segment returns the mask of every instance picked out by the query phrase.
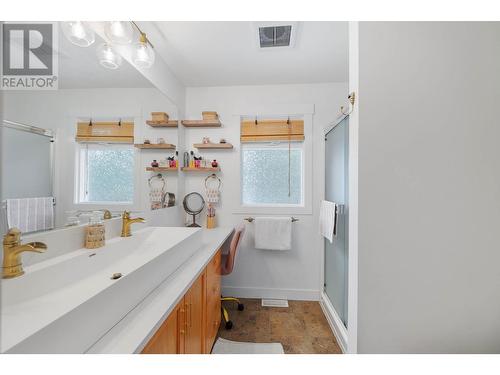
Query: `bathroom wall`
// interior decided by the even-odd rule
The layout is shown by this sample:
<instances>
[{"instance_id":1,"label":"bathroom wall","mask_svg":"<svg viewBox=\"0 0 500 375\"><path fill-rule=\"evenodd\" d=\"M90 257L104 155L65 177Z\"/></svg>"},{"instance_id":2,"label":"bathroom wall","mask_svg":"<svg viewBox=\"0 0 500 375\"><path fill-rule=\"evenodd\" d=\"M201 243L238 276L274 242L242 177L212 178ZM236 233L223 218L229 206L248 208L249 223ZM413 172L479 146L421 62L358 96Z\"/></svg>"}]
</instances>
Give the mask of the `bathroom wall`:
<instances>
[{"instance_id":1,"label":"bathroom wall","mask_svg":"<svg viewBox=\"0 0 500 375\"><path fill-rule=\"evenodd\" d=\"M305 135L312 138L312 155L306 155L311 163L305 168L312 168L312 182L308 193L312 206L310 211L305 214L298 211L283 216L296 216L301 220L293 224L293 249L288 252L263 251L254 249L253 224L247 223L247 231L237 259L236 267L231 275L223 278L223 293L245 297L261 297L318 300L321 287L323 244L317 228L319 204L324 188L324 167L323 160L324 140L323 129L337 117L340 105L345 104L347 93L347 83L331 83L325 84L212 87L188 88L186 95L186 118L201 118L201 112L205 110L213 110L219 113L223 127L207 129L185 129L186 149L191 149L193 143L199 143L204 136L209 136L212 141L217 142L223 137L235 146L234 150L199 152L202 156L220 161L222 171L218 174L223 181L221 204L217 210L218 226L235 226L248 216L258 216L256 212L250 211L244 212L240 207L239 171L240 165L240 114L269 114L286 115L285 111L296 113L304 110L314 112L306 116L312 119L312 134ZM197 191L203 193L206 174L185 174L185 192Z\"/></svg>"},{"instance_id":2,"label":"bathroom wall","mask_svg":"<svg viewBox=\"0 0 500 375\"><path fill-rule=\"evenodd\" d=\"M500 353L500 250L499 228L500 224L500 128L499 123L500 67L500 23L423 23L361 23L359 27L359 294L358 352L363 353L490 353Z\"/></svg>"},{"instance_id":3,"label":"bathroom wall","mask_svg":"<svg viewBox=\"0 0 500 375\"><path fill-rule=\"evenodd\" d=\"M177 107L155 88L133 89L63 89L55 91L11 91L4 93L4 118L32 125L56 130L56 179L55 194L57 198L56 213L58 219L57 226L63 225L66 217L64 211L79 208L73 206L74 194L74 172L76 119L87 118L115 120L119 118L133 117L135 121L135 134L136 142L142 142L146 135L154 140L159 137L165 138L166 142L178 145L179 130L175 129L154 129L145 124L152 111L167 111L174 120L178 118ZM149 200L147 179L152 175L144 169L154 159L164 157L164 153L152 150L136 150L139 188L139 201L135 208L136 214L146 216L150 225L179 225L179 197L183 189L176 173L170 173L166 175L168 191L176 193L177 207L153 211L149 210Z\"/></svg>"}]
</instances>

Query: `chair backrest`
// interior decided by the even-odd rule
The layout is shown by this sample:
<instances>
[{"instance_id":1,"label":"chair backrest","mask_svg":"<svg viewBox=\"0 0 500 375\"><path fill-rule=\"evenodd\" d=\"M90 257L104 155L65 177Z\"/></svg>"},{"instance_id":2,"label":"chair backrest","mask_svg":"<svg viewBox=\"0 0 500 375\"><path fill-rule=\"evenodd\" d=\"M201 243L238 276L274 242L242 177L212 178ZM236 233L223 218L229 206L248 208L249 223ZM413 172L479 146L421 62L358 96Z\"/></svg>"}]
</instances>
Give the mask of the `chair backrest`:
<instances>
[{"instance_id":1,"label":"chair backrest","mask_svg":"<svg viewBox=\"0 0 500 375\"><path fill-rule=\"evenodd\" d=\"M239 246L241 244L241 240L246 229L245 224L241 223L236 227L230 244L230 248L225 260L222 265L221 270L222 275L227 275L231 273L234 267L236 257Z\"/></svg>"}]
</instances>

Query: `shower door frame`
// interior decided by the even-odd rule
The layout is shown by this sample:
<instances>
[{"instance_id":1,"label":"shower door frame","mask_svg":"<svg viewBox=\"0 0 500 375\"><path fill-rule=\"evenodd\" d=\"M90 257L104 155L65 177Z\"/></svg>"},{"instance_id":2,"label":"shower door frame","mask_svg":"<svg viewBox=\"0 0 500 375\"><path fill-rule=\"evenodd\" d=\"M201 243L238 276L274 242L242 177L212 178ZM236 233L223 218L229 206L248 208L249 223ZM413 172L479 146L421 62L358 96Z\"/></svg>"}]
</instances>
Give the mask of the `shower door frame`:
<instances>
[{"instance_id":1,"label":"shower door frame","mask_svg":"<svg viewBox=\"0 0 500 375\"><path fill-rule=\"evenodd\" d=\"M357 129L353 126L349 115L342 115L333 122L325 126L321 135L324 139L327 134L347 118L349 118L348 131L348 204L349 209L347 249L348 255L348 273L347 304L348 316L346 328L333 306L324 289L325 277L325 249L324 238L322 237L321 257L320 304L341 348L344 353L357 353L357 293L358 283L357 279L358 271L358 265L357 261L358 257L357 238L358 233L357 220L357 190L358 186L357 175L357 152L358 148ZM321 195L321 200L325 200L326 190L326 160L322 165L323 181L323 187ZM322 141L322 154L325 159L326 151L326 142Z\"/></svg>"},{"instance_id":2,"label":"shower door frame","mask_svg":"<svg viewBox=\"0 0 500 375\"><path fill-rule=\"evenodd\" d=\"M42 128L6 119L2 119L2 127L9 128L14 130L26 132L42 136L50 139L49 152L50 174L49 178L49 182L51 194L54 198L55 180L55 152L54 148L55 142L55 134L54 130Z\"/></svg>"}]
</instances>

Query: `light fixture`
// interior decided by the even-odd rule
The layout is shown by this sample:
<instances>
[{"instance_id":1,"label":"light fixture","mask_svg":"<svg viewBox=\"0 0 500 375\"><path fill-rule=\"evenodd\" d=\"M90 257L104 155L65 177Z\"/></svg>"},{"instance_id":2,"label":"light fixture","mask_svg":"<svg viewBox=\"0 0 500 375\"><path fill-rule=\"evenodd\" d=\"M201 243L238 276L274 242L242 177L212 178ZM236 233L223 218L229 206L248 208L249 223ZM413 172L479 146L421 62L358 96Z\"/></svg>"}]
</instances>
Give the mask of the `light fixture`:
<instances>
[{"instance_id":1,"label":"light fixture","mask_svg":"<svg viewBox=\"0 0 500 375\"><path fill-rule=\"evenodd\" d=\"M106 36L112 43L121 44L128 44L132 42L133 36L134 31L131 23L127 21L109 21L105 23L104 30Z\"/></svg>"},{"instance_id":2,"label":"light fixture","mask_svg":"<svg viewBox=\"0 0 500 375\"><path fill-rule=\"evenodd\" d=\"M87 47L95 42L95 33L85 22L79 21L70 21L66 22L62 22L61 27L64 34L69 41L74 44L81 47Z\"/></svg>"},{"instance_id":3,"label":"light fixture","mask_svg":"<svg viewBox=\"0 0 500 375\"><path fill-rule=\"evenodd\" d=\"M139 42L135 43L133 47L132 56L133 63L140 68L150 68L154 64L155 58L155 53L153 49L151 44L147 38L145 33L141 32Z\"/></svg>"},{"instance_id":4,"label":"light fixture","mask_svg":"<svg viewBox=\"0 0 500 375\"><path fill-rule=\"evenodd\" d=\"M134 21L107 21L104 25L104 32L107 42L102 44L97 47L97 56L101 65L109 69L116 69L120 67L122 63L122 56L114 50L113 45L120 44L122 45L131 43L134 35L134 26L140 34L139 41L131 46L131 55L133 64L139 68L149 68L155 63L155 52L152 44L147 37ZM78 21L61 22L62 30L66 37L74 44L85 48L95 42L95 32L86 22Z\"/></svg>"},{"instance_id":5,"label":"light fixture","mask_svg":"<svg viewBox=\"0 0 500 375\"><path fill-rule=\"evenodd\" d=\"M109 69L117 69L122 63L122 59L121 55L116 52L111 45L107 43L102 43L104 44L99 45L97 49L97 56L100 64L105 67Z\"/></svg>"}]
</instances>

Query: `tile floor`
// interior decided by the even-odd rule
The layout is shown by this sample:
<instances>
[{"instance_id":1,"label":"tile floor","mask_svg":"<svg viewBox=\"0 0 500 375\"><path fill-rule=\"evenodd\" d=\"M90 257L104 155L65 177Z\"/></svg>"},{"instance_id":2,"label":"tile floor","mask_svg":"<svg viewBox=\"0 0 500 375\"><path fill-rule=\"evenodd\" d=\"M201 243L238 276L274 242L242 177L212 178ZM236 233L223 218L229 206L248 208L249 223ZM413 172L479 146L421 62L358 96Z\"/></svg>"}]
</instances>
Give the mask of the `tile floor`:
<instances>
[{"instance_id":1,"label":"tile floor","mask_svg":"<svg viewBox=\"0 0 500 375\"><path fill-rule=\"evenodd\" d=\"M244 311L238 311L236 304L225 302L234 326L231 330L226 330L222 320L219 336L229 340L251 342L281 342L286 354L341 354L340 349L318 302L306 301L289 301L289 308L261 307L261 299L240 299L245 306Z\"/></svg>"}]
</instances>

